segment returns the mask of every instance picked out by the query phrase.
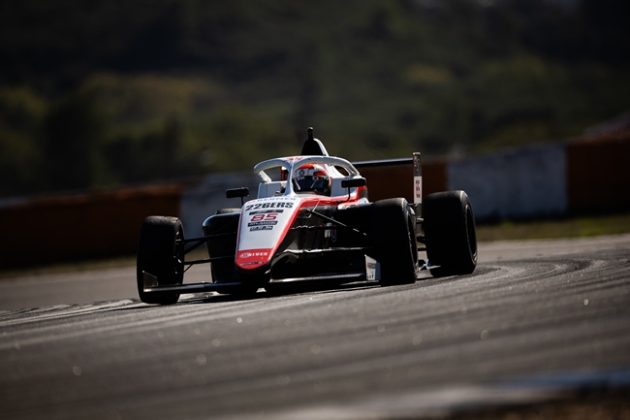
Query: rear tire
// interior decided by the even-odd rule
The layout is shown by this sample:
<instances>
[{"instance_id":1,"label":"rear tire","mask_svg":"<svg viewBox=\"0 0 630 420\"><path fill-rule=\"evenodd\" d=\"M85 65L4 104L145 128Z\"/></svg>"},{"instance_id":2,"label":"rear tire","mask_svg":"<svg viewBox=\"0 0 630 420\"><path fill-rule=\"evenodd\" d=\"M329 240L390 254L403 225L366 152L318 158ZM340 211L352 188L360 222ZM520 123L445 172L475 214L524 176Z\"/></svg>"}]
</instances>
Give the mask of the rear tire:
<instances>
[{"instance_id":1,"label":"rear tire","mask_svg":"<svg viewBox=\"0 0 630 420\"><path fill-rule=\"evenodd\" d=\"M394 198L375 202L372 209L371 232L371 239L375 252L374 258L380 263L380 285L385 286L403 284L410 284L416 282L416 272L417 252L414 229L410 224L413 218L406 200L402 198Z\"/></svg>"},{"instance_id":2,"label":"rear tire","mask_svg":"<svg viewBox=\"0 0 630 420\"><path fill-rule=\"evenodd\" d=\"M477 246L475 222L469 198L464 191L447 191L428 195L423 204L424 227L428 260L430 265L436 267L429 270L434 277L462 274L469 274L473 272L477 263Z\"/></svg>"},{"instance_id":3,"label":"rear tire","mask_svg":"<svg viewBox=\"0 0 630 420\"><path fill-rule=\"evenodd\" d=\"M137 258L137 284L139 296L142 302L156 304L175 304L178 300L181 293L175 292L144 293L144 272L156 277L158 286L177 285L182 284L183 278L184 249L177 241L183 240L183 228L180 220L174 217L156 216L148 216L141 227L139 247Z\"/></svg>"}]
</instances>

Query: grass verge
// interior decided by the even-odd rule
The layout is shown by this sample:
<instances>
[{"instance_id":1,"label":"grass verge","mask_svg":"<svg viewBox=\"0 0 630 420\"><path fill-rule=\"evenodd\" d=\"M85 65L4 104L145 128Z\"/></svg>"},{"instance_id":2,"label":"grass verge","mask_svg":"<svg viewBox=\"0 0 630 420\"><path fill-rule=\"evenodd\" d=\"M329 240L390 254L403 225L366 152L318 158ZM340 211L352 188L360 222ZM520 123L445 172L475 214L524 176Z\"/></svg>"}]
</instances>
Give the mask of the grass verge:
<instances>
[{"instance_id":1,"label":"grass verge","mask_svg":"<svg viewBox=\"0 0 630 420\"><path fill-rule=\"evenodd\" d=\"M630 213L615 214L594 216L586 216L561 219L529 221L516 222L512 221L505 221L500 223L487 225L481 224L477 226L477 236L479 241L542 239L576 238L618 234L630 233Z\"/></svg>"}]
</instances>

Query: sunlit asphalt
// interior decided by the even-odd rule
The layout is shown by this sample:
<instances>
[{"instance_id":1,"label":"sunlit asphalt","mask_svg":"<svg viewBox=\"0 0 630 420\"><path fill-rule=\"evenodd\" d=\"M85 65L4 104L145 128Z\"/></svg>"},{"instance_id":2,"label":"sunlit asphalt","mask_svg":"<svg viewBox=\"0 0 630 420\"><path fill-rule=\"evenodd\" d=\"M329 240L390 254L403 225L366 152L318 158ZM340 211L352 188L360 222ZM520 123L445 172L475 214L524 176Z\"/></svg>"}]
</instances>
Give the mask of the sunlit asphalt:
<instances>
[{"instance_id":1,"label":"sunlit asphalt","mask_svg":"<svg viewBox=\"0 0 630 420\"><path fill-rule=\"evenodd\" d=\"M592 382L624 386L630 365L630 235L582 240L490 243L482 245L480 263L474 275L433 280L427 273L414 285L382 288L370 283L282 296L267 296L262 290L256 299L238 300L216 295L184 297L177 305L163 307L141 304L136 300L133 267L18 277L0 281L0 418L85 418L122 419L188 418L390 418L427 416L452 412L467 406L535 401L573 386L587 386ZM190 276L198 280L206 275L201 269Z\"/></svg>"}]
</instances>

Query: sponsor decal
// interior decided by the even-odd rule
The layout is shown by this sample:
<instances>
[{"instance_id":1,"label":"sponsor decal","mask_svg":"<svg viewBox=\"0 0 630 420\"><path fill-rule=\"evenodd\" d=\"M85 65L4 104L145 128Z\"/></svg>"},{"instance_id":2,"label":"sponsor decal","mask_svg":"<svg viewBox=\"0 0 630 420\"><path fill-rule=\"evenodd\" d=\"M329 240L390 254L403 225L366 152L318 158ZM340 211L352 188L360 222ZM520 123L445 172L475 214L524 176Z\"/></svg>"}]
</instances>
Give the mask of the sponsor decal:
<instances>
[{"instance_id":1,"label":"sponsor decal","mask_svg":"<svg viewBox=\"0 0 630 420\"><path fill-rule=\"evenodd\" d=\"M266 257L270 254L268 250L252 250L250 251L246 251L240 252L238 258L243 259L248 259L262 257Z\"/></svg>"},{"instance_id":2,"label":"sponsor decal","mask_svg":"<svg viewBox=\"0 0 630 420\"><path fill-rule=\"evenodd\" d=\"M257 231L264 231L273 230L274 227L272 226L252 226L254 227L250 227L249 230L250 232Z\"/></svg>"},{"instance_id":3,"label":"sponsor decal","mask_svg":"<svg viewBox=\"0 0 630 420\"><path fill-rule=\"evenodd\" d=\"M237 252L236 258L236 262L240 267L245 268L249 268L253 269L257 266L263 265L267 263L271 255L271 249L251 249Z\"/></svg>"},{"instance_id":4,"label":"sponsor decal","mask_svg":"<svg viewBox=\"0 0 630 420\"><path fill-rule=\"evenodd\" d=\"M262 221L260 222L254 222L248 223L248 227L257 226L267 225L268 226L273 226L277 224L279 222L275 221Z\"/></svg>"},{"instance_id":5,"label":"sponsor decal","mask_svg":"<svg viewBox=\"0 0 630 420\"><path fill-rule=\"evenodd\" d=\"M248 222L247 227L250 227L250 231L272 230L274 226L278 224L277 218L279 213L275 212L252 212L250 221Z\"/></svg>"},{"instance_id":6,"label":"sponsor decal","mask_svg":"<svg viewBox=\"0 0 630 420\"><path fill-rule=\"evenodd\" d=\"M263 214L257 213L259 214L253 214L250 220L250 222L264 222L277 221L277 218L278 214L276 213L261 213Z\"/></svg>"},{"instance_id":7,"label":"sponsor decal","mask_svg":"<svg viewBox=\"0 0 630 420\"><path fill-rule=\"evenodd\" d=\"M417 204L422 203L422 177L420 176L415 176L414 179L414 204Z\"/></svg>"},{"instance_id":8,"label":"sponsor decal","mask_svg":"<svg viewBox=\"0 0 630 420\"><path fill-rule=\"evenodd\" d=\"M252 210L265 209L277 209L284 208L289 209L293 207L294 203L290 201L274 201L272 202L261 202L253 204L249 204L245 206L244 211L248 212Z\"/></svg>"}]
</instances>

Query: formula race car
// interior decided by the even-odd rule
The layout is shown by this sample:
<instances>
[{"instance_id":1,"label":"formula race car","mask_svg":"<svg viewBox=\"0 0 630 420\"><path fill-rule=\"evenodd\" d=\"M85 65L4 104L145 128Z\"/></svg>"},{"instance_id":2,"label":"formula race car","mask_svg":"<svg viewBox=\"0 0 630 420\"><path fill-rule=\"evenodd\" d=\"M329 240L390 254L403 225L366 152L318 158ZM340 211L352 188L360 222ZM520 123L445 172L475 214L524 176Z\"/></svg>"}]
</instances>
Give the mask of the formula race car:
<instances>
[{"instance_id":1,"label":"formula race car","mask_svg":"<svg viewBox=\"0 0 630 420\"><path fill-rule=\"evenodd\" d=\"M245 187L227 190L227 197L241 200L241 208L220 209L203 221L203 237L185 238L181 221L177 217L151 216L146 218L141 228L137 264L137 283L140 300L147 303L170 304L178 301L180 294L216 291L224 294L251 295L261 288L273 293L306 282L341 284L358 281L378 281L382 286L414 283L419 269L427 269L435 276L472 273L476 267L477 253L474 216L468 197L462 190L429 194L423 201L419 154L414 160L415 176L413 180L414 202L410 203L404 198L391 198L370 202L366 180L352 163L342 158L330 156L322 142L314 137L310 127L300 155L267 160L254 165L254 171L260 178L257 199L245 202L249 192ZM210 264L211 277L208 282L183 284L184 273L191 265ZM195 248L206 245L209 258L200 260L186 260L186 255ZM419 260L418 251L426 251L428 260ZM389 183L408 182L400 179L388 179Z\"/></svg>"}]
</instances>

